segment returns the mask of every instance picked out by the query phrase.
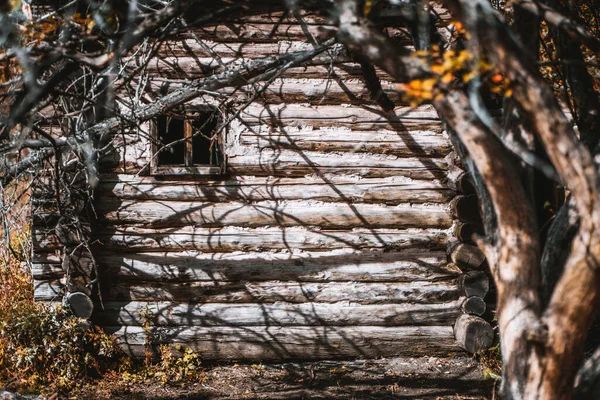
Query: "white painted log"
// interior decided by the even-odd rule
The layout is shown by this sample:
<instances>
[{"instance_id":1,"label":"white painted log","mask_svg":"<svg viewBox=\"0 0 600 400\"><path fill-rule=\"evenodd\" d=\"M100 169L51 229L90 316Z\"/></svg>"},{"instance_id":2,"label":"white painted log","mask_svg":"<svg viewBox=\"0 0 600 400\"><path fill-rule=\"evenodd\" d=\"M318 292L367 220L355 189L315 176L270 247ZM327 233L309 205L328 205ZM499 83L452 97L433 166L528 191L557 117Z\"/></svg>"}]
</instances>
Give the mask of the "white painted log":
<instances>
[{"instance_id":1,"label":"white painted log","mask_svg":"<svg viewBox=\"0 0 600 400\"><path fill-rule=\"evenodd\" d=\"M191 226L177 229L148 229L133 227L122 227L99 232L99 239L105 248L113 248L131 251L174 251L195 250L207 252L222 252L279 249L310 250L326 250L338 248L369 248L402 249L416 248L439 249L444 247L447 237L444 231L411 230L355 229L348 231L311 230L299 227L284 228L270 227L252 229L235 227L213 228L196 228ZM51 248L57 244L51 237L38 243L38 248Z\"/></svg>"},{"instance_id":2,"label":"white painted log","mask_svg":"<svg viewBox=\"0 0 600 400\"><path fill-rule=\"evenodd\" d=\"M421 304L385 304L363 305L348 302L328 303L308 303L296 304L286 303L264 304L198 304L163 302L104 302L102 310L98 309L94 317L95 323L106 326L124 325L129 326L142 326L150 316L149 322L154 326L324 326L357 326L368 325L377 326L426 325L452 325L461 313L460 305L464 299L460 299L445 303Z\"/></svg>"},{"instance_id":3,"label":"white painted log","mask_svg":"<svg viewBox=\"0 0 600 400\"><path fill-rule=\"evenodd\" d=\"M194 281L287 280L304 282L341 281L386 281L390 282L435 281L458 277L460 270L447 264L445 254L439 251L412 251L390 252L375 251L359 252L348 249L342 249L326 252L277 252L235 253L165 252L125 254L104 252L98 260L100 269L105 277L120 277L150 281L169 281L190 282Z\"/></svg>"},{"instance_id":4,"label":"white painted log","mask_svg":"<svg viewBox=\"0 0 600 400\"><path fill-rule=\"evenodd\" d=\"M408 205L389 206L374 204L358 204L328 203L316 201L265 201L249 203L232 202L228 203L212 203L188 201L159 201L117 200L116 203L107 201L99 202L96 207L97 213L103 214L100 218L114 224L139 224L150 227L176 227L190 225L201 227L239 226L244 227L279 226L287 227L298 226L318 226L322 228L346 228L363 227L386 228L448 228L453 224L449 210L443 205L414 206Z\"/></svg>"},{"instance_id":5,"label":"white painted log","mask_svg":"<svg viewBox=\"0 0 600 400\"><path fill-rule=\"evenodd\" d=\"M446 326L411 327L389 327L361 326L359 327L192 327L152 328L153 344L181 344L198 352L206 360L239 360L243 359L260 360L283 359L327 359L343 357L361 357L374 358L382 356L387 357L400 355L423 356L446 355L451 352L460 351L453 334L452 327ZM142 327L104 327L107 332L116 336L125 351L135 356L143 357L146 335Z\"/></svg>"},{"instance_id":6,"label":"white painted log","mask_svg":"<svg viewBox=\"0 0 600 400\"><path fill-rule=\"evenodd\" d=\"M346 177L316 178L293 178L235 177L225 181L161 180L151 177L138 177L134 175L120 175L115 178L102 177L100 185L96 190L99 196L109 193L122 200L152 200L206 201L219 202L240 200L247 201L276 200L309 200L392 204L409 203L446 203L456 194L437 181L415 181L401 177L362 179Z\"/></svg>"},{"instance_id":7,"label":"white painted log","mask_svg":"<svg viewBox=\"0 0 600 400\"><path fill-rule=\"evenodd\" d=\"M362 304L389 303L403 303L410 302L423 304L456 300L461 296L455 279L445 281L435 282L422 281L385 283L381 282L368 283L364 282L325 282L321 283L305 282L283 282L279 281L253 282L244 281L238 282L190 282L186 283L160 282L134 282L113 280L110 285L103 285L103 298L107 301L161 301L184 302L221 303L271 303L283 301L293 303L316 302L333 303L341 301L350 301Z\"/></svg>"},{"instance_id":8,"label":"white painted log","mask_svg":"<svg viewBox=\"0 0 600 400\"><path fill-rule=\"evenodd\" d=\"M494 337L493 329L489 323L481 318L476 316L466 314L462 314L457 320L454 327L455 336L458 343L463 349L470 353L474 353L488 348L492 345Z\"/></svg>"},{"instance_id":9,"label":"white painted log","mask_svg":"<svg viewBox=\"0 0 600 400\"><path fill-rule=\"evenodd\" d=\"M270 129L266 127L260 127L253 129L248 129L241 131L239 138L240 145L268 148L283 149L287 148L312 151L338 151L361 152L388 154L399 156L411 156L426 155L432 157L445 157L452 149L449 140L434 130L422 130L416 129L409 132L396 132L385 129L377 131L360 131L345 129Z\"/></svg>"}]
</instances>

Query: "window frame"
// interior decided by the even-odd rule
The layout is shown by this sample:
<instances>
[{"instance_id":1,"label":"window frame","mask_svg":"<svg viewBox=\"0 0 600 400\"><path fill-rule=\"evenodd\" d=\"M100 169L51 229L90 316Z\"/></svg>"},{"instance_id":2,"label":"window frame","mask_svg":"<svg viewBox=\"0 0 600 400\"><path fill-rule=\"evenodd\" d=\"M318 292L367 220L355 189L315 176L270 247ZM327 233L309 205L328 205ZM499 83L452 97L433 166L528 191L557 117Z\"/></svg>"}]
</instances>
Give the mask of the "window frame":
<instances>
[{"instance_id":1,"label":"window frame","mask_svg":"<svg viewBox=\"0 0 600 400\"><path fill-rule=\"evenodd\" d=\"M217 143L220 148L222 159L218 165L202 164L193 165L193 155L192 151L193 145L193 122L198 119L200 113L207 112L218 112L218 109L212 108L200 109L190 112L166 114L160 116L169 116L183 120L184 126L184 139L189 139L184 141L184 161L185 165L159 165L159 158L160 140L158 128L157 118L152 118L149 122L151 140L150 141L151 158L150 163L150 175L160 176L179 175L224 175L226 172L227 158L225 151L226 127L218 134Z\"/></svg>"}]
</instances>

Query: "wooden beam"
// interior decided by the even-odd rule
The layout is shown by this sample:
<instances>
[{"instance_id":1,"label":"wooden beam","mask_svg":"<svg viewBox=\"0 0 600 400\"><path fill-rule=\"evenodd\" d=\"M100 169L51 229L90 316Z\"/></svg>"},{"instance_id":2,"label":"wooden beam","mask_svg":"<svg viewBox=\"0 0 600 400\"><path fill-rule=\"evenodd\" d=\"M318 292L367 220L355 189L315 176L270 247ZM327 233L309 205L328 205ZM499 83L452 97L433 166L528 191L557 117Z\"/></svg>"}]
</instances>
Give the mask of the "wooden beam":
<instances>
[{"instance_id":1,"label":"wooden beam","mask_svg":"<svg viewBox=\"0 0 600 400\"><path fill-rule=\"evenodd\" d=\"M155 326L330 326L352 326L451 325L461 313L460 307L463 298L449 302L426 304L375 304L365 305L348 302L325 303L315 302L297 304L280 302L272 304L241 304L219 303L206 304L163 302L158 301L144 302L104 302L104 309L98 309L94 316L95 323L105 326L116 325L141 326L148 322Z\"/></svg>"},{"instance_id":2,"label":"wooden beam","mask_svg":"<svg viewBox=\"0 0 600 400\"><path fill-rule=\"evenodd\" d=\"M449 353L460 350L450 326L406 327L387 327L361 326L359 327L195 327L151 328L153 344L158 345L163 343L174 345L179 343L196 351L206 360L240 360L244 359L257 360L288 359L300 358L305 359L326 359L346 357L363 357L372 358L402 355L413 356L445 356ZM147 334L142 327L104 327L107 332L116 336L124 350L135 356L144 357Z\"/></svg>"}]
</instances>

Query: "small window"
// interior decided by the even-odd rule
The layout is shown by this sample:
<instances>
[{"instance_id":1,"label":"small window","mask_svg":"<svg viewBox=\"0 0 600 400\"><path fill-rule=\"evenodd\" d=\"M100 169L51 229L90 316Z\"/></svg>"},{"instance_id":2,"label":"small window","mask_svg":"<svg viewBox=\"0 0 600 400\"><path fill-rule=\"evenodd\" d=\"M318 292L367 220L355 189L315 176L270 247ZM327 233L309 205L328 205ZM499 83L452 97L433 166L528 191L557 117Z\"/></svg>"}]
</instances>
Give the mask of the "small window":
<instances>
[{"instance_id":1,"label":"small window","mask_svg":"<svg viewBox=\"0 0 600 400\"><path fill-rule=\"evenodd\" d=\"M215 111L211 110L184 116L178 115L164 115L157 118L153 121L153 158L151 164L152 173L159 175L182 174L202 174L209 175L222 173L224 168L224 155L222 149L221 135L217 133L219 118Z\"/></svg>"}]
</instances>

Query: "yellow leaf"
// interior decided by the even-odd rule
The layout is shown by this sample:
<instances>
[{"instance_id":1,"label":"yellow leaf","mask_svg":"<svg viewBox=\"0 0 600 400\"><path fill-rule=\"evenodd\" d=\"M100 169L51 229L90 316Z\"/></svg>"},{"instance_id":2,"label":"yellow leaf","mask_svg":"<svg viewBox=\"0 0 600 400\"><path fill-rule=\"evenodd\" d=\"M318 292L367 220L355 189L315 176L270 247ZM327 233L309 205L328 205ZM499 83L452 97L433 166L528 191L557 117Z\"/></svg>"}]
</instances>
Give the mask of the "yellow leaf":
<instances>
[{"instance_id":1,"label":"yellow leaf","mask_svg":"<svg viewBox=\"0 0 600 400\"><path fill-rule=\"evenodd\" d=\"M473 79L476 75L476 73L472 71L471 72L464 74L463 74L462 78L464 82L468 82Z\"/></svg>"},{"instance_id":2,"label":"yellow leaf","mask_svg":"<svg viewBox=\"0 0 600 400\"><path fill-rule=\"evenodd\" d=\"M442 76L441 81L442 83L447 84L453 81L454 77L454 76L452 73L448 72Z\"/></svg>"}]
</instances>

